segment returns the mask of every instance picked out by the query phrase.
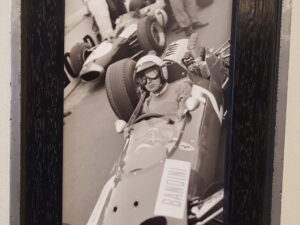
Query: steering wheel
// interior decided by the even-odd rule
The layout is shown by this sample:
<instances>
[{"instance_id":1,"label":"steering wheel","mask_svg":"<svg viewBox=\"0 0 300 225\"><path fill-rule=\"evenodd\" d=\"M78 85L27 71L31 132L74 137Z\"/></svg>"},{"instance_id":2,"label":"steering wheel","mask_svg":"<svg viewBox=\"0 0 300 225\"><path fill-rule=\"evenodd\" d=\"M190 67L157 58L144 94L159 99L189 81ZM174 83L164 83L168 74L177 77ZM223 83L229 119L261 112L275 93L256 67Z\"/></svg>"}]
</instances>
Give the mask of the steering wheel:
<instances>
[{"instance_id":1,"label":"steering wheel","mask_svg":"<svg viewBox=\"0 0 300 225\"><path fill-rule=\"evenodd\" d=\"M144 120L149 119L154 117L155 118L165 117L166 116L161 114L155 113L145 113L147 114L143 114L137 118L136 119L133 123L137 123L141 121L142 120ZM167 118L166 119L167 121Z\"/></svg>"}]
</instances>

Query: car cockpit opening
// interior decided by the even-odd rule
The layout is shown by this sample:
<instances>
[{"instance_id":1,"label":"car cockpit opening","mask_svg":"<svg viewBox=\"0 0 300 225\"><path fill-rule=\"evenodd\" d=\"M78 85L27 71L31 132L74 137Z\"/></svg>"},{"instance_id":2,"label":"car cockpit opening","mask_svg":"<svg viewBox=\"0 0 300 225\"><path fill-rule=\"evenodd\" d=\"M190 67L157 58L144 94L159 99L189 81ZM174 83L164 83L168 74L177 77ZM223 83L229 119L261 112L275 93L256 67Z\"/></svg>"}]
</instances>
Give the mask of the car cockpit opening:
<instances>
[{"instance_id":1,"label":"car cockpit opening","mask_svg":"<svg viewBox=\"0 0 300 225\"><path fill-rule=\"evenodd\" d=\"M146 220L139 225L167 225L167 219L163 216L157 216Z\"/></svg>"},{"instance_id":2,"label":"car cockpit opening","mask_svg":"<svg viewBox=\"0 0 300 225\"><path fill-rule=\"evenodd\" d=\"M100 73L96 71L92 71L92 72L87 73L81 76L81 80L85 82L88 82L97 80L101 77L101 73Z\"/></svg>"}]
</instances>

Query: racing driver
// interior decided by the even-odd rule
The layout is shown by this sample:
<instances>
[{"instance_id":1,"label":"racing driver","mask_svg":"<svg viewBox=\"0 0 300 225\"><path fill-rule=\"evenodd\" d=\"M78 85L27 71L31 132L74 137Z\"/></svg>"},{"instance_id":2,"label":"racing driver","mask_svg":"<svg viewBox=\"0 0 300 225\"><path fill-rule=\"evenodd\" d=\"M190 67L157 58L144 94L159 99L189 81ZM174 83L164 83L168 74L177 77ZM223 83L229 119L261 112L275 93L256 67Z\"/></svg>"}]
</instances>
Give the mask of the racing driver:
<instances>
[{"instance_id":1,"label":"racing driver","mask_svg":"<svg viewBox=\"0 0 300 225\"><path fill-rule=\"evenodd\" d=\"M142 113L153 113L160 114L168 116L176 116L180 118L183 116L186 107L184 103L187 98L191 96L192 82L188 78L184 78L174 82L168 84L168 71L162 59L152 53L151 53L138 60L135 68L134 79L136 83L140 86L142 90L149 92L149 96L144 101L142 109Z\"/></svg>"}]
</instances>

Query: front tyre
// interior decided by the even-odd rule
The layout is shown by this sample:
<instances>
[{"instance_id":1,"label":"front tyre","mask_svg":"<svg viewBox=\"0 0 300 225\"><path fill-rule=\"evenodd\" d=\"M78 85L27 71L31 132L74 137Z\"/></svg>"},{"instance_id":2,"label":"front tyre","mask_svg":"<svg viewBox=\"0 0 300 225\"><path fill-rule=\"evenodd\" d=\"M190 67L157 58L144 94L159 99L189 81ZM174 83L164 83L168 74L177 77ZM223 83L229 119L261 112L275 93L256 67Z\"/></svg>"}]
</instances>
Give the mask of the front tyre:
<instances>
[{"instance_id":1,"label":"front tyre","mask_svg":"<svg viewBox=\"0 0 300 225\"><path fill-rule=\"evenodd\" d=\"M127 58L116 62L110 65L107 71L105 83L107 96L112 109L118 118L123 120L128 121L134 110L137 104L139 99L133 79L133 75L135 67L136 62L131 59Z\"/></svg>"},{"instance_id":2,"label":"front tyre","mask_svg":"<svg viewBox=\"0 0 300 225\"><path fill-rule=\"evenodd\" d=\"M78 76L81 70L84 63L84 62L88 56L89 52L88 51L91 47L88 43L82 42L80 43L78 43L73 46L70 52L70 61L73 72L76 76Z\"/></svg>"},{"instance_id":3,"label":"front tyre","mask_svg":"<svg viewBox=\"0 0 300 225\"><path fill-rule=\"evenodd\" d=\"M144 51L146 53L150 51L151 50L155 50L159 55L164 51L166 44L166 38L163 29L154 17L150 17L149 16L142 18L138 23L137 36L141 47Z\"/></svg>"}]
</instances>

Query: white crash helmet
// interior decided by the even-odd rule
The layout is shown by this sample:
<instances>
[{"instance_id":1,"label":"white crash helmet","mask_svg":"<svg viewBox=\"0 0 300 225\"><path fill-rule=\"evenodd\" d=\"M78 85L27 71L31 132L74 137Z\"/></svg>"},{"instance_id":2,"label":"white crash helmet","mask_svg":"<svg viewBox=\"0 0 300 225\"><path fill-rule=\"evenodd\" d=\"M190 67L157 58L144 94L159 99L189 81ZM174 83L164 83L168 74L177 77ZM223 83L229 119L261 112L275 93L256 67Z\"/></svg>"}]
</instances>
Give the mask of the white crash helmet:
<instances>
[{"instance_id":1,"label":"white crash helmet","mask_svg":"<svg viewBox=\"0 0 300 225\"><path fill-rule=\"evenodd\" d=\"M160 71L160 76L163 82L164 81L168 81L168 71L165 65L163 60L159 57L151 53L147 55L140 58L137 62L135 68L135 72L133 78L135 81L137 76L140 72L152 67L157 66L155 67L159 67Z\"/></svg>"}]
</instances>

